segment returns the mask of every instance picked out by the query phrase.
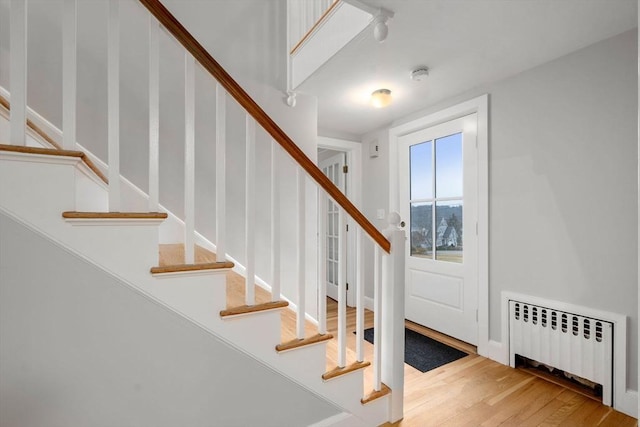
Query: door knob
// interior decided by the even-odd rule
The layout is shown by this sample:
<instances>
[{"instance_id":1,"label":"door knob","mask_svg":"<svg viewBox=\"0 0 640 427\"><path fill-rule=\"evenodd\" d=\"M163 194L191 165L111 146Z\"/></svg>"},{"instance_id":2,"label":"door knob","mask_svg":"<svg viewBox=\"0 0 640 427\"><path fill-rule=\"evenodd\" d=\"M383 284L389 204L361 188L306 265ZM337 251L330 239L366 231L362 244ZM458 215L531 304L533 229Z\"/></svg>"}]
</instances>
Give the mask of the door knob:
<instances>
[{"instance_id":1,"label":"door knob","mask_svg":"<svg viewBox=\"0 0 640 427\"><path fill-rule=\"evenodd\" d=\"M405 222L403 221L400 222L400 227L403 228L405 227Z\"/></svg>"}]
</instances>

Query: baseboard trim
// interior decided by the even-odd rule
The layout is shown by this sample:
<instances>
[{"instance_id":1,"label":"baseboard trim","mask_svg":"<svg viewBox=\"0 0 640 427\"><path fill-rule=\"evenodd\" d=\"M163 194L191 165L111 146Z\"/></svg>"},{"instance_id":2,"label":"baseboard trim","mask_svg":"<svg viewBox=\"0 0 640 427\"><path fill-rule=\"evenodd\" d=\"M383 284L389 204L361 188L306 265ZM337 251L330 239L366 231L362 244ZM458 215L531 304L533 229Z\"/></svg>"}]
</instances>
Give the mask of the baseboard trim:
<instances>
[{"instance_id":1,"label":"baseboard trim","mask_svg":"<svg viewBox=\"0 0 640 427\"><path fill-rule=\"evenodd\" d=\"M494 340L489 340L487 347L487 353L485 357L507 366L509 363L508 357L508 353L505 352L504 347L502 343Z\"/></svg>"},{"instance_id":2,"label":"baseboard trim","mask_svg":"<svg viewBox=\"0 0 640 427\"><path fill-rule=\"evenodd\" d=\"M307 427L354 427L363 425L362 421L352 414L346 412L342 412L310 425Z\"/></svg>"},{"instance_id":3,"label":"baseboard trim","mask_svg":"<svg viewBox=\"0 0 640 427\"><path fill-rule=\"evenodd\" d=\"M638 403L639 405L638 398L639 398L638 391L634 390L626 390L625 392L620 394L616 403L615 409L626 414L635 418L638 418L639 412Z\"/></svg>"},{"instance_id":4,"label":"baseboard trim","mask_svg":"<svg viewBox=\"0 0 640 427\"><path fill-rule=\"evenodd\" d=\"M364 304L365 308L371 311L375 312L374 307L374 299L366 296L364 298Z\"/></svg>"}]
</instances>

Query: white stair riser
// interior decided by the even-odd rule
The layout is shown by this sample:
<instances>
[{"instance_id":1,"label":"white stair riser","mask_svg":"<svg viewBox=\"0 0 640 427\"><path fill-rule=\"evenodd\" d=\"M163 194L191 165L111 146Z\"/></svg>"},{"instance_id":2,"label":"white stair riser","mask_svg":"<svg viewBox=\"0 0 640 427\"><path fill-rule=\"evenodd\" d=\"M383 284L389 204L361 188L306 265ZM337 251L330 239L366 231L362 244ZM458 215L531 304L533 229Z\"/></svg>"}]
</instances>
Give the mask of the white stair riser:
<instances>
[{"instance_id":1,"label":"white stair riser","mask_svg":"<svg viewBox=\"0 0 640 427\"><path fill-rule=\"evenodd\" d=\"M132 225L101 225L97 222L90 225L74 225L66 222L67 229L64 236L60 236L60 239L85 256L110 271L134 283L144 283L150 279L150 268L158 265L158 225L143 223Z\"/></svg>"},{"instance_id":2,"label":"white stair riser","mask_svg":"<svg viewBox=\"0 0 640 427\"><path fill-rule=\"evenodd\" d=\"M320 343L283 352L277 353L275 359L276 363L288 366L289 374L296 377L320 384L322 381L322 377L317 375L318 372L324 373L326 370L326 342ZM304 360L304 363L300 363L300 360Z\"/></svg>"},{"instance_id":3,"label":"white stair riser","mask_svg":"<svg viewBox=\"0 0 640 427\"><path fill-rule=\"evenodd\" d=\"M107 184L98 181L97 177L88 175L92 172L85 173L77 169L76 174L76 206L75 210L80 211L88 211L101 212L108 211L108 201Z\"/></svg>"},{"instance_id":4,"label":"white stair riser","mask_svg":"<svg viewBox=\"0 0 640 427\"><path fill-rule=\"evenodd\" d=\"M63 224L61 216L62 211L75 210L75 166L80 160L73 158L46 156L38 156L15 153L1 152L0 157L0 206L25 221L41 225L40 229L59 229Z\"/></svg>"}]
</instances>

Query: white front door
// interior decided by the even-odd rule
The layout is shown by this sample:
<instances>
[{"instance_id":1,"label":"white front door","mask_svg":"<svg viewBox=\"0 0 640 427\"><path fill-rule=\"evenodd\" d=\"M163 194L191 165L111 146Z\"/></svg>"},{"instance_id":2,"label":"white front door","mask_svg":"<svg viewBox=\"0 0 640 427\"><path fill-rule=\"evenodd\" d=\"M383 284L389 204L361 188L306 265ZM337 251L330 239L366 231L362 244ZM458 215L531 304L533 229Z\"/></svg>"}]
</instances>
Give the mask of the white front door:
<instances>
[{"instance_id":1,"label":"white front door","mask_svg":"<svg viewBox=\"0 0 640 427\"><path fill-rule=\"evenodd\" d=\"M339 212L338 205L329 199L327 211L323 214L327 215L326 237L326 246L327 250L326 259L327 295L335 300L338 300L338 283L339 248L338 244L340 232L346 232L346 230L339 230ZM342 152L320 162L320 167L323 172L342 192L346 194L345 187L344 167L346 163L345 158L346 154Z\"/></svg>"},{"instance_id":2,"label":"white front door","mask_svg":"<svg viewBox=\"0 0 640 427\"><path fill-rule=\"evenodd\" d=\"M398 141L400 214L407 225L406 269L406 315L407 319L475 345L478 341L477 312L478 286L477 222L478 214L477 159L476 136L476 114L468 116L431 127L400 137Z\"/></svg>"}]
</instances>

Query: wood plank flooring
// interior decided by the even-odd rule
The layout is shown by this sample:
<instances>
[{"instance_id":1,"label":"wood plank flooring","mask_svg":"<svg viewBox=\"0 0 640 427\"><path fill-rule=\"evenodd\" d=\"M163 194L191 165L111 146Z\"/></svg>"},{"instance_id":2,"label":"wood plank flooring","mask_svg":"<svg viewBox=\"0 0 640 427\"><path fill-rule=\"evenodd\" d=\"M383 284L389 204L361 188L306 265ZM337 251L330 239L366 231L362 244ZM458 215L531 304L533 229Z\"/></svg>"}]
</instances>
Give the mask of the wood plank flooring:
<instances>
[{"instance_id":1,"label":"wood plank flooring","mask_svg":"<svg viewBox=\"0 0 640 427\"><path fill-rule=\"evenodd\" d=\"M477 355L474 347L407 321L407 327L458 348L471 354L454 362L424 373L405 364L404 419L396 423L383 426L410 427L447 426L452 427L533 426L632 427L638 426L637 420L580 394L532 375L524 370L514 369ZM227 308L244 304L244 278L233 272L227 272ZM355 362L355 309L347 308L347 364ZM282 321L282 343L295 338L295 313L286 307L281 313ZM337 337L337 302L327 298L327 330ZM327 343L327 372L335 367L337 359L337 342L335 338ZM372 366L364 370L364 396L372 390ZM271 301L270 294L256 285L256 303ZM365 341L365 360L372 361L373 346ZM365 328L373 327L373 313L367 310L365 314ZM306 336L316 335L318 329L308 321L306 325Z\"/></svg>"}]
</instances>

